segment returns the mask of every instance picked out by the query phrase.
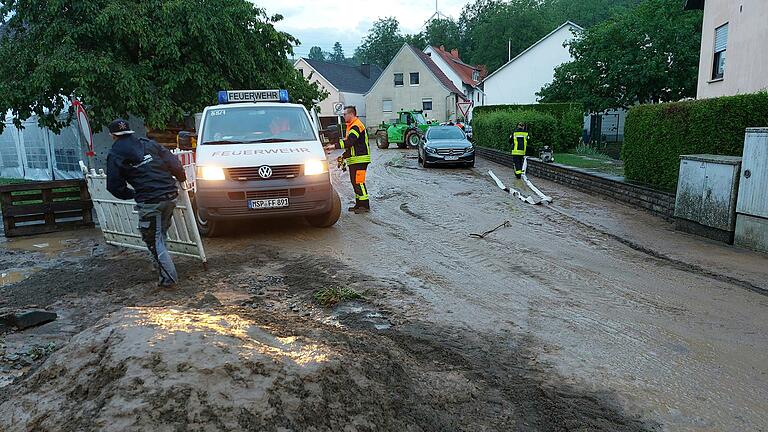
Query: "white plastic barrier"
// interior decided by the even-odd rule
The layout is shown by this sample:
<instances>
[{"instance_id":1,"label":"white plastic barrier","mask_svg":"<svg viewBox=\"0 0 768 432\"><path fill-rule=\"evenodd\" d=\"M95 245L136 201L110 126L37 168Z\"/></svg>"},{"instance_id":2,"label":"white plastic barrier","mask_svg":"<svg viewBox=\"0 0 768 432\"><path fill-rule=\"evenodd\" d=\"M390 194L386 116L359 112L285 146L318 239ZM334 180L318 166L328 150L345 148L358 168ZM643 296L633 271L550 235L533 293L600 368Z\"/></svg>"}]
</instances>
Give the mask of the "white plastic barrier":
<instances>
[{"instance_id":1,"label":"white plastic barrier","mask_svg":"<svg viewBox=\"0 0 768 432\"><path fill-rule=\"evenodd\" d=\"M138 213L134 208L136 204L134 200L118 200L107 191L106 184L107 177L103 170L86 172L85 166L81 161L81 166L84 171L89 192L95 208L100 227L108 244L130 248L146 250L146 246L143 241L138 226ZM196 223L187 187L180 184L179 191L179 198L168 234L167 244L169 251L173 254L197 258L202 261L204 268L207 268L207 260L202 241Z\"/></svg>"}]
</instances>

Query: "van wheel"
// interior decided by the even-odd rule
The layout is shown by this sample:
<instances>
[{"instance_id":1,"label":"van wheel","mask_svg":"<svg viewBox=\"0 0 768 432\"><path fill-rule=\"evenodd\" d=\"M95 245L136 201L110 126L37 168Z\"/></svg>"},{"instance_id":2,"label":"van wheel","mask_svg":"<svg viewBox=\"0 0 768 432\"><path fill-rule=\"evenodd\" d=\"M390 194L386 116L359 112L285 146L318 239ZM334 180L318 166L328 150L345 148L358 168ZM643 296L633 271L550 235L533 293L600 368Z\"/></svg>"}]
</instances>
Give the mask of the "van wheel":
<instances>
[{"instance_id":1,"label":"van wheel","mask_svg":"<svg viewBox=\"0 0 768 432\"><path fill-rule=\"evenodd\" d=\"M308 216L305 218L308 224L317 228L327 228L332 226L339 220L341 213L341 201L337 192L333 189L331 198L332 204L331 208L328 212L318 215L312 216Z\"/></svg>"},{"instance_id":2,"label":"van wheel","mask_svg":"<svg viewBox=\"0 0 768 432\"><path fill-rule=\"evenodd\" d=\"M193 198L192 203L193 209L197 226L201 236L208 237L218 237L224 235L228 230L228 225L223 221L218 221L205 218L199 211L195 201Z\"/></svg>"}]
</instances>

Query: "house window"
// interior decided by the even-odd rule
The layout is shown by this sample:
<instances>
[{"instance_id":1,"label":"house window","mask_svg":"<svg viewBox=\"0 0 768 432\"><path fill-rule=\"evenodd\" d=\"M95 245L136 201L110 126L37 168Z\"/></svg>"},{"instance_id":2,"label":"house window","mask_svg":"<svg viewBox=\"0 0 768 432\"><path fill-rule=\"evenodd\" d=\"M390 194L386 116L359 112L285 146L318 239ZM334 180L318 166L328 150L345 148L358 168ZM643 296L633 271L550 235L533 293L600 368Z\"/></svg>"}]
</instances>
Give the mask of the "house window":
<instances>
[{"instance_id":1,"label":"house window","mask_svg":"<svg viewBox=\"0 0 768 432\"><path fill-rule=\"evenodd\" d=\"M479 72L480 71L474 70L472 75L472 79L475 81L479 81Z\"/></svg>"},{"instance_id":2,"label":"house window","mask_svg":"<svg viewBox=\"0 0 768 432\"><path fill-rule=\"evenodd\" d=\"M383 100L383 106L382 108L384 113L391 113L392 111L392 100Z\"/></svg>"},{"instance_id":3,"label":"house window","mask_svg":"<svg viewBox=\"0 0 768 432\"><path fill-rule=\"evenodd\" d=\"M726 56L728 37L728 23L715 30L715 37L714 56L712 76L712 80L722 79L724 76Z\"/></svg>"},{"instance_id":4,"label":"house window","mask_svg":"<svg viewBox=\"0 0 768 432\"><path fill-rule=\"evenodd\" d=\"M404 77L403 73L395 73L394 76L394 84L396 87L399 86L403 86L404 84Z\"/></svg>"},{"instance_id":5,"label":"house window","mask_svg":"<svg viewBox=\"0 0 768 432\"><path fill-rule=\"evenodd\" d=\"M304 72L303 68L299 68L298 70L299 72L302 77L304 76Z\"/></svg>"},{"instance_id":6,"label":"house window","mask_svg":"<svg viewBox=\"0 0 768 432\"><path fill-rule=\"evenodd\" d=\"M433 110L433 106L432 99L430 98L425 98L423 99L422 100L422 110L425 111L431 111Z\"/></svg>"},{"instance_id":7,"label":"house window","mask_svg":"<svg viewBox=\"0 0 768 432\"><path fill-rule=\"evenodd\" d=\"M419 84L419 73L417 72L411 72L410 75L410 85L413 86L418 86Z\"/></svg>"}]
</instances>

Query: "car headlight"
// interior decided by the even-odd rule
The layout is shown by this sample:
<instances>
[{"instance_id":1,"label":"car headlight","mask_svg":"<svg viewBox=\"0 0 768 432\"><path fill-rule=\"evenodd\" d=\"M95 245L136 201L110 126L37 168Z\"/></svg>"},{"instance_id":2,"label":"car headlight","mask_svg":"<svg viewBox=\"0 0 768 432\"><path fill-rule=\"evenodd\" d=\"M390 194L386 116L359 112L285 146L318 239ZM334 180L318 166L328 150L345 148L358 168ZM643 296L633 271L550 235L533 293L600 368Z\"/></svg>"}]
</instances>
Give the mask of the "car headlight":
<instances>
[{"instance_id":1,"label":"car headlight","mask_svg":"<svg viewBox=\"0 0 768 432\"><path fill-rule=\"evenodd\" d=\"M328 165L327 161L315 160L307 160L304 165L304 175L316 175L326 173L328 172Z\"/></svg>"},{"instance_id":2,"label":"car headlight","mask_svg":"<svg viewBox=\"0 0 768 432\"><path fill-rule=\"evenodd\" d=\"M471 147L466 147L465 150L466 153L471 153L475 151L473 150L475 150L473 146L469 146Z\"/></svg>"},{"instance_id":3,"label":"car headlight","mask_svg":"<svg viewBox=\"0 0 768 432\"><path fill-rule=\"evenodd\" d=\"M225 180L225 174L223 169L219 167L209 166L197 166L197 179L201 180L218 181Z\"/></svg>"},{"instance_id":4,"label":"car headlight","mask_svg":"<svg viewBox=\"0 0 768 432\"><path fill-rule=\"evenodd\" d=\"M430 147L425 147L425 151L428 153L436 153L436 150L434 148Z\"/></svg>"}]
</instances>

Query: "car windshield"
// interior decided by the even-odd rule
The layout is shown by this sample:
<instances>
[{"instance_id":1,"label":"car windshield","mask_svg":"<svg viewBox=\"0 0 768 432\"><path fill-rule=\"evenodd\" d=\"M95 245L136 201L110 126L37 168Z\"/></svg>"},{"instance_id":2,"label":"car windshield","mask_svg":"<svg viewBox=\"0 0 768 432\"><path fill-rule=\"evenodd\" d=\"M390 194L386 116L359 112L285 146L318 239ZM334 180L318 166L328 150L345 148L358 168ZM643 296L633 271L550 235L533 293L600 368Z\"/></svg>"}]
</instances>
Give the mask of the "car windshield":
<instances>
[{"instance_id":1,"label":"car windshield","mask_svg":"<svg viewBox=\"0 0 768 432\"><path fill-rule=\"evenodd\" d=\"M427 124L427 122L423 114L419 113L413 113L413 116L417 124Z\"/></svg>"},{"instance_id":2,"label":"car windshield","mask_svg":"<svg viewBox=\"0 0 768 432\"><path fill-rule=\"evenodd\" d=\"M448 126L446 127L431 127L428 131L427 139L432 140L459 140L464 139L464 135L462 131L457 127L453 126Z\"/></svg>"},{"instance_id":3,"label":"car windshield","mask_svg":"<svg viewBox=\"0 0 768 432\"><path fill-rule=\"evenodd\" d=\"M204 123L201 144L271 143L278 142L305 141L311 141L316 139L312 125L304 110L299 107L261 107L256 106L250 107L225 108L209 110Z\"/></svg>"}]
</instances>

